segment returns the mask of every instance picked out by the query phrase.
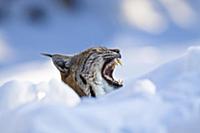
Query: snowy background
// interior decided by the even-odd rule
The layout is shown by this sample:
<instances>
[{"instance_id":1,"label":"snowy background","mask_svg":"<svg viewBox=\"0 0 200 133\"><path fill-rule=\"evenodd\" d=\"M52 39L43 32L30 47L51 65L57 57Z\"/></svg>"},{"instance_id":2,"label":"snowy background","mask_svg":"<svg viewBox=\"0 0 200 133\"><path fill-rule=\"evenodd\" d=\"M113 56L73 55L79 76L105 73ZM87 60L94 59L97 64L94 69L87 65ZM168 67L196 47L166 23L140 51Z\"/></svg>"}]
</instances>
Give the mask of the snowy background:
<instances>
[{"instance_id":1,"label":"snowy background","mask_svg":"<svg viewBox=\"0 0 200 133\"><path fill-rule=\"evenodd\" d=\"M0 0L0 132L5 133L55 133L78 132L109 132L114 133L118 132L133 133L199 133L200 131L200 61L200 2L197 0L178 0L174 1L166 0L67 0L19 0L15 1L9 0ZM50 61L39 55L43 52L70 54L77 53L87 48L95 46L104 46L112 48L120 48L123 56L123 67L118 67L115 73L116 77L120 79L124 79L125 85L122 89L116 91L97 99L91 99L85 98L81 101L74 92L60 81L60 77L58 72Z\"/></svg>"}]
</instances>

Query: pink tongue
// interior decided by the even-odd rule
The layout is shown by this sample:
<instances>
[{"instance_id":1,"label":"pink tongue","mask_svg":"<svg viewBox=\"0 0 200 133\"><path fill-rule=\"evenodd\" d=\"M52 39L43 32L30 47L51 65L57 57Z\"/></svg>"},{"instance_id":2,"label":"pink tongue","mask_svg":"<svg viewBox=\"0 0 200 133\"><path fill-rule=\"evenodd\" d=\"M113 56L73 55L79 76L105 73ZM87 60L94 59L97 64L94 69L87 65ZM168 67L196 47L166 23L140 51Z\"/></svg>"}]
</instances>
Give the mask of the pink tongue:
<instances>
[{"instance_id":1,"label":"pink tongue","mask_svg":"<svg viewBox=\"0 0 200 133\"><path fill-rule=\"evenodd\" d=\"M110 67L106 70L105 74L109 76L110 76L111 72Z\"/></svg>"},{"instance_id":2,"label":"pink tongue","mask_svg":"<svg viewBox=\"0 0 200 133\"><path fill-rule=\"evenodd\" d=\"M107 69L105 73L107 75L112 78L112 74L113 70L112 67L111 67L107 68Z\"/></svg>"}]
</instances>

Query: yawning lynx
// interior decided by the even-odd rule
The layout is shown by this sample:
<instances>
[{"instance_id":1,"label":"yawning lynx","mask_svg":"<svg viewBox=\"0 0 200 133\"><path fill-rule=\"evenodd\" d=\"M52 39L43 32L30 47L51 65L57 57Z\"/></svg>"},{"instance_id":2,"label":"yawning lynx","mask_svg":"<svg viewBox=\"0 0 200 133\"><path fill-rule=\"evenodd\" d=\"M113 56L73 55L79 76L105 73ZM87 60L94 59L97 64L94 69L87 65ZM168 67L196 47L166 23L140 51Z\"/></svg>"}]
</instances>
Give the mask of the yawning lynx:
<instances>
[{"instance_id":1,"label":"yawning lynx","mask_svg":"<svg viewBox=\"0 0 200 133\"><path fill-rule=\"evenodd\" d=\"M122 87L122 81L118 81L113 78L113 72L115 68L116 65L121 64L120 60L121 56L120 51L119 49L110 49L103 47L96 47L98 48L93 48L87 49L87 50L73 56L68 56L57 54L52 55L48 54L44 54L42 55L48 56L52 58L54 64L60 72L61 74L61 78L63 82L70 86L80 97L85 96L90 96L94 97L106 94L106 93L110 92L115 89Z\"/></svg>"}]
</instances>

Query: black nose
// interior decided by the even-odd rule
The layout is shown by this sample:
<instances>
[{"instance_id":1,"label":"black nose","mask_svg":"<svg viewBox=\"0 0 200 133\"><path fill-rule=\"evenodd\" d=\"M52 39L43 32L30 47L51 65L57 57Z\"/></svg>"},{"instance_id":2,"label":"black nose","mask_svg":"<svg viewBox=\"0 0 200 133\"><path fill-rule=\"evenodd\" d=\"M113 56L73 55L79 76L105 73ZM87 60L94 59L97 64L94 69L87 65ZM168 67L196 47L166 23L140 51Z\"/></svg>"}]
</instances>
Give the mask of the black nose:
<instances>
[{"instance_id":1,"label":"black nose","mask_svg":"<svg viewBox=\"0 0 200 133\"><path fill-rule=\"evenodd\" d=\"M118 49L111 49L111 51L118 53L120 53L120 50Z\"/></svg>"}]
</instances>

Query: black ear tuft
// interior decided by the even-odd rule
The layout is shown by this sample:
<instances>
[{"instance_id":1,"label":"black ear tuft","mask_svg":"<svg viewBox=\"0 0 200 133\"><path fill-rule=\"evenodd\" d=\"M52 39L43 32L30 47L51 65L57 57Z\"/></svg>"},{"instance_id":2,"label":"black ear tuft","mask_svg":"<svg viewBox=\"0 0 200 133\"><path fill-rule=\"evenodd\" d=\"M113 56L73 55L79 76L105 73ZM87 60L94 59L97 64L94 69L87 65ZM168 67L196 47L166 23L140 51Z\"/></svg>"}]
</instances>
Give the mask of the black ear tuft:
<instances>
[{"instance_id":1,"label":"black ear tuft","mask_svg":"<svg viewBox=\"0 0 200 133\"><path fill-rule=\"evenodd\" d=\"M53 57L53 55L45 53L42 53L40 54L51 58Z\"/></svg>"}]
</instances>

